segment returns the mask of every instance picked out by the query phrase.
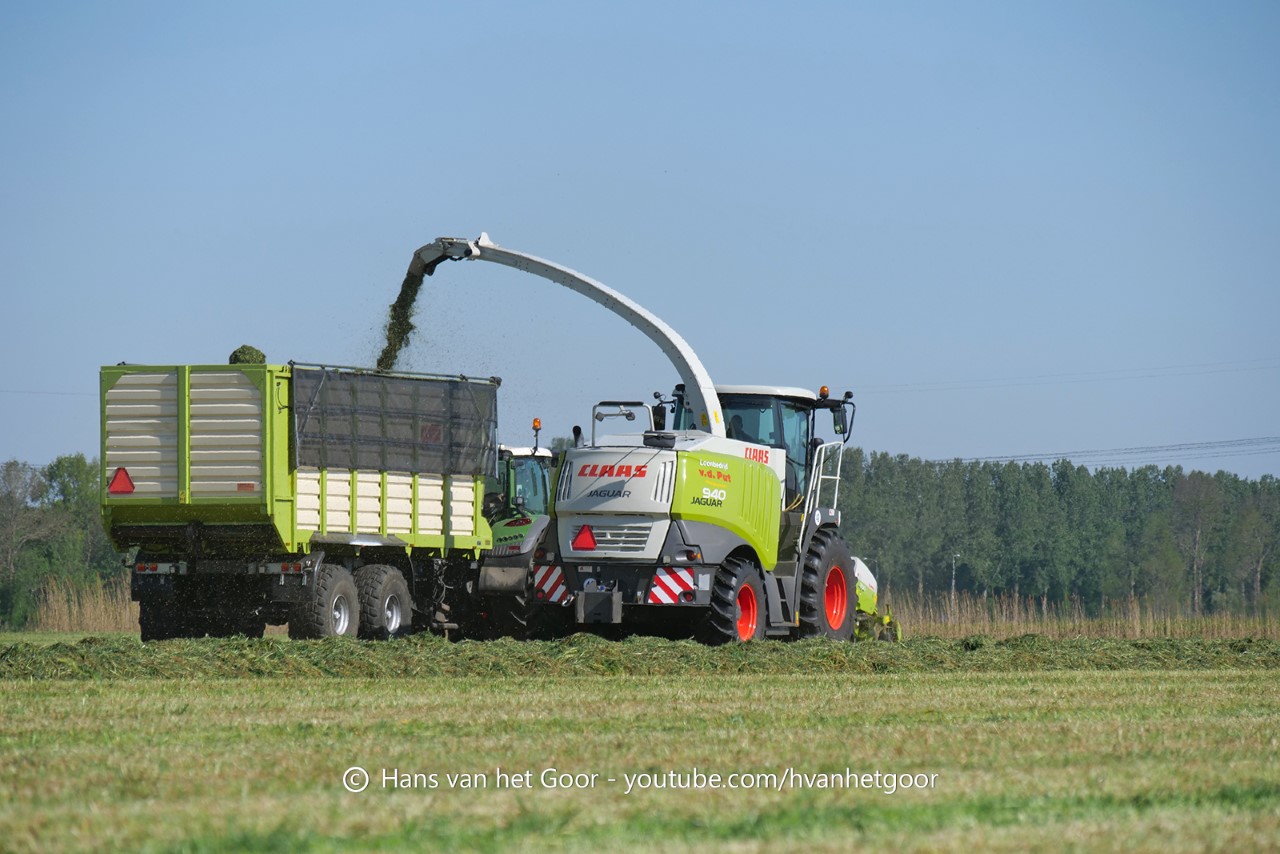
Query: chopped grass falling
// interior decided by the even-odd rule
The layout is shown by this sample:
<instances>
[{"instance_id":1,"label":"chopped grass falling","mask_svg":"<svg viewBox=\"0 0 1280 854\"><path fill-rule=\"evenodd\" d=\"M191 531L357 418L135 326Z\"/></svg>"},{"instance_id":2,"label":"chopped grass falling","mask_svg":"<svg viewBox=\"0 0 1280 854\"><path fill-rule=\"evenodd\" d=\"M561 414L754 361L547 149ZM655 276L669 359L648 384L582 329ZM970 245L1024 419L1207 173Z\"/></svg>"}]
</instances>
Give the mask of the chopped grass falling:
<instances>
[{"instance_id":1,"label":"chopped grass falling","mask_svg":"<svg viewBox=\"0 0 1280 854\"><path fill-rule=\"evenodd\" d=\"M386 371L394 369L400 353L415 327L412 321L414 305L426 273L425 268L416 261L410 265L395 301L391 304L386 329L386 342L376 364L378 369Z\"/></svg>"}]
</instances>

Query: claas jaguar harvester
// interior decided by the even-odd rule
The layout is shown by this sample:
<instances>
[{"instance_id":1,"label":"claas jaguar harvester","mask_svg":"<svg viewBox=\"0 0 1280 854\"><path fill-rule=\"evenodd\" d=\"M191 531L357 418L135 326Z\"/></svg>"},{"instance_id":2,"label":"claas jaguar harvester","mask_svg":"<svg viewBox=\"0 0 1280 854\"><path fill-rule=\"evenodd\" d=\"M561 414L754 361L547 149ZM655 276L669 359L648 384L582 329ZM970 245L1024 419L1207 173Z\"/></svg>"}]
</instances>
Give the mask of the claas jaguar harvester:
<instances>
[{"instance_id":1,"label":"claas jaguar harvester","mask_svg":"<svg viewBox=\"0 0 1280 854\"><path fill-rule=\"evenodd\" d=\"M655 342L673 364L681 381L670 399L651 405L615 401L595 407L591 440L565 451L558 467L547 534L533 566L534 602L545 608L572 608L577 624L602 624L675 635L692 633L708 643L747 641L766 637L899 638L896 621L878 612L876 580L862 561L852 556L839 531L838 494L842 453L854 412L851 396L774 386L715 386L691 346L667 324L625 296L566 267L498 246L483 234L476 240L441 238L416 251L408 276L431 275L444 260L487 260L533 274L572 289L621 316ZM615 415L645 419L643 432L598 437L594 426ZM824 442L816 438L819 416L829 417L839 441Z\"/></svg>"}]
</instances>

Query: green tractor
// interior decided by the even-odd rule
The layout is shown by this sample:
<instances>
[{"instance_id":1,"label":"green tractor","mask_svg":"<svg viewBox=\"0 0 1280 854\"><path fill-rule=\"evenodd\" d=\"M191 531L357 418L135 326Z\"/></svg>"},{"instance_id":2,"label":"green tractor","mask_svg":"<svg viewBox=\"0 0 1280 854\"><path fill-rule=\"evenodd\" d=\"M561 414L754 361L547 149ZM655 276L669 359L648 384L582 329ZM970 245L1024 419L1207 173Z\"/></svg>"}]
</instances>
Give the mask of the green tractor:
<instances>
[{"instance_id":1,"label":"green tractor","mask_svg":"<svg viewBox=\"0 0 1280 854\"><path fill-rule=\"evenodd\" d=\"M539 445L541 421L535 417L533 421L533 445L525 447L499 446L497 473L486 479L484 514L493 532L493 548L483 553L477 583L477 625L468 633L480 637L512 637L524 639L549 636L569 627L569 613L558 614L533 607L533 556L543 541L550 519L550 475L557 456Z\"/></svg>"}]
</instances>

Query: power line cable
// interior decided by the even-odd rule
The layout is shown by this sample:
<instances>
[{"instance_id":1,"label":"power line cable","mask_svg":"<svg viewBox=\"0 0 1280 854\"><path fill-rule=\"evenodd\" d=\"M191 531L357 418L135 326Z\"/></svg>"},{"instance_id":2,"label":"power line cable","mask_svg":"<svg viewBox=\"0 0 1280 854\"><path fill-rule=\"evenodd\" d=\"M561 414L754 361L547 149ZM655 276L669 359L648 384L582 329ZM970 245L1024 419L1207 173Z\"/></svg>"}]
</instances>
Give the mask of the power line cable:
<instances>
[{"instance_id":1,"label":"power line cable","mask_svg":"<svg viewBox=\"0 0 1280 854\"><path fill-rule=\"evenodd\" d=\"M1048 453L1036 453L963 458L963 462L1040 462L1064 459L1074 463L1089 465L1119 465L1130 463L1178 459L1210 459L1280 454L1280 436L1159 445L1135 446L1106 449L1089 449Z\"/></svg>"},{"instance_id":2,"label":"power line cable","mask_svg":"<svg viewBox=\"0 0 1280 854\"><path fill-rule=\"evenodd\" d=\"M914 382L910 383L862 386L858 387L858 394L887 394L992 389L997 388L1174 378L1188 376L1280 370L1280 357L1263 359L1120 369L1089 372L1056 373L983 379Z\"/></svg>"}]
</instances>

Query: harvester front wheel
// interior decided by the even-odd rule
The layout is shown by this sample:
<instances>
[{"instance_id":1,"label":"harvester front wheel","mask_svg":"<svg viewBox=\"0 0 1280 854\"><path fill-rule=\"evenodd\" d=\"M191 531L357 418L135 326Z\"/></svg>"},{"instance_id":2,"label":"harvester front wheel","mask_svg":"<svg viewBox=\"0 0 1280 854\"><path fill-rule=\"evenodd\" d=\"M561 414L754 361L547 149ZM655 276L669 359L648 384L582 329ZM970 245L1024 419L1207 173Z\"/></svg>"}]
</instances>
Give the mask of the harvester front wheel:
<instances>
[{"instance_id":1,"label":"harvester front wheel","mask_svg":"<svg viewBox=\"0 0 1280 854\"><path fill-rule=\"evenodd\" d=\"M826 637L838 640L849 640L853 629L855 596L852 583L852 561L847 544L831 529L821 529L814 534L803 562L800 602L800 634L805 637Z\"/></svg>"},{"instance_id":2,"label":"harvester front wheel","mask_svg":"<svg viewBox=\"0 0 1280 854\"><path fill-rule=\"evenodd\" d=\"M354 577L359 599L359 632L361 637L373 639L386 639L404 634L409 630L412 620L412 599L405 577L399 569L385 565L369 565L359 569Z\"/></svg>"},{"instance_id":3,"label":"harvester front wheel","mask_svg":"<svg viewBox=\"0 0 1280 854\"><path fill-rule=\"evenodd\" d=\"M762 639L765 634L767 607L762 583L758 573L752 563L740 558L730 557L719 567L713 585L710 609L701 635L704 642L711 644L742 642Z\"/></svg>"},{"instance_id":4,"label":"harvester front wheel","mask_svg":"<svg viewBox=\"0 0 1280 854\"><path fill-rule=\"evenodd\" d=\"M317 571L315 584L308 598L296 606L289 621L289 636L294 639L307 638L322 638L338 636L356 637L359 629L360 615L358 592L352 575L346 568L339 565L322 564Z\"/></svg>"}]
</instances>

